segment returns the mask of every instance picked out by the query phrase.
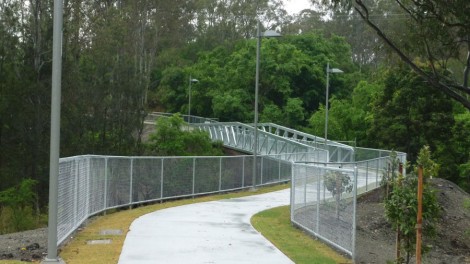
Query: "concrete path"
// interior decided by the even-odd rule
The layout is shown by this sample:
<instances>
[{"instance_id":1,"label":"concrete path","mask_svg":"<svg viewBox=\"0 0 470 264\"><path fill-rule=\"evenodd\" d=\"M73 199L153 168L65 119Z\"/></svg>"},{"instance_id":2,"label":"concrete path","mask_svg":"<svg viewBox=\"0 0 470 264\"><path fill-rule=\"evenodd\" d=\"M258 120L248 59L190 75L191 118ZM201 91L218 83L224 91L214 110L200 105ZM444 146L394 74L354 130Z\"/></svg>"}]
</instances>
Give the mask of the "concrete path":
<instances>
[{"instance_id":1,"label":"concrete path","mask_svg":"<svg viewBox=\"0 0 470 264\"><path fill-rule=\"evenodd\" d=\"M118 264L171 263L189 263L193 264L206 263L221 263L225 264L234 263L285 264L293 262L275 247L252 227L250 223L251 216L261 211L271 208L289 204L290 198L290 189L247 197L194 204L160 210L140 217L133 222L126 237Z\"/></svg>"}]
</instances>

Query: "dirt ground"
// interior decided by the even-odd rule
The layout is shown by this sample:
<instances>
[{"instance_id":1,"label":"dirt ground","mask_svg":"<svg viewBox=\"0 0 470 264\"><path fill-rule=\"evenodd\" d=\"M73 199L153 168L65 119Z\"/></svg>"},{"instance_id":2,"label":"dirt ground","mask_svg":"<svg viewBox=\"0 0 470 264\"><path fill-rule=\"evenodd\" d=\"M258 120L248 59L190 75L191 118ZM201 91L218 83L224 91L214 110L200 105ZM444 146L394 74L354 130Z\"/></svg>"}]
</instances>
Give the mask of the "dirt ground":
<instances>
[{"instance_id":1,"label":"dirt ground","mask_svg":"<svg viewBox=\"0 0 470 264\"><path fill-rule=\"evenodd\" d=\"M431 182L436 191L440 205L442 209L437 228L437 235L435 239L431 240L423 236L423 243L431 246L431 250L423 256L423 263L430 264L461 264L470 263L470 209L464 209L463 204L465 199L470 199L470 195L451 182L442 179L434 178ZM383 192L379 189L359 198L357 209L357 231L356 252L357 254L356 263L386 263L395 259L395 249L396 233L386 221L383 203L381 203ZM411 263L415 263L413 257Z\"/></svg>"}]
</instances>

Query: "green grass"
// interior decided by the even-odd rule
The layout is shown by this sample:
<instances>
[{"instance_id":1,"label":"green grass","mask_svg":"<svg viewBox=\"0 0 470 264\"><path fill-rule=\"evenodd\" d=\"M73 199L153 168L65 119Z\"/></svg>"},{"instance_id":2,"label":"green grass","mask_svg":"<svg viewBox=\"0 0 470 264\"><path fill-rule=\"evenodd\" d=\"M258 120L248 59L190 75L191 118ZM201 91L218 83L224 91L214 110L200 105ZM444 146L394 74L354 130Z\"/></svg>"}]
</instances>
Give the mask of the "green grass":
<instances>
[{"instance_id":1,"label":"green grass","mask_svg":"<svg viewBox=\"0 0 470 264\"><path fill-rule=\"evenodd\" d=\"M255 228L293 261L298 264L319 264L352 263L352 262L324 244L314 239L302 231L292 226L290 219L290 213L289 206L284 206L261 212L252 217L251 222Z\"/></svg>"}]
</instances>

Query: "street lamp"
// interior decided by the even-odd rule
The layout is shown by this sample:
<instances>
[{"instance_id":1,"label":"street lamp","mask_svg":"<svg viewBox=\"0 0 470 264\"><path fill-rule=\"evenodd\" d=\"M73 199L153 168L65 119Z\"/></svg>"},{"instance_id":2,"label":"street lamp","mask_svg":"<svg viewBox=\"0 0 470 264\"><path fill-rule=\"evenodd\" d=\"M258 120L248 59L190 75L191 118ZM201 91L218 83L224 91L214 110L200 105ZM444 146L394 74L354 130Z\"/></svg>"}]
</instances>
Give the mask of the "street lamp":
<instances>
[{"instance_id":1,"label":"street lamp","mask_svg":"<svg viewBox=\"0 0 470 264\"><path fill-rule=\"evenodd\" d=\"M259 81L260 59L261 37L279 37L282 35L276 31L270 30L266 31L263 33L260 32L260 22L258 19L257 28L257 38L256 61L256 66L255 89L255 98L254 131L253 159L253 189L256 189L257 162L258 142L258 99Z\"/></svg>"},{"instance_id":2,"label":"street lamp","mask_svg":"<svg viewBox=\"0 0 470 264\"><path fill-rule=\"evenodd\" d=\"M326 94L325 113L325 133L324 137L325 141L325 148L327 145L327 141L328 123L328 116L329 98L329 74L332 73L343 73L343 71L339 69L335 68L331 68L330 70L329 63L328 61L327 65L326 72L327 81L326 79Z\"/></svg>"},{"instance_id":3,"label":"street lamp","mask_svg":"<svg viewBox=\"0 0 470 264\"><path fill-rule=\"evenodd\" d=\"M59 169L60 147L60 127L61 105L61 87L62 65L62 40L63 18L63 0L54 0L53 24L52 71L51 106L50 151L49 182L49 199L48 222L48 240L47 255L41 263L65 263L57 256L57 241L58 211L58 183Z\"/></svg>"},{"instance_id":4,"label":"street lamp","mask_svg":"<svg viewBox=\"0 0 470 264\"><path fill-rule=\"evenodd\" d=\"M190 74L189 83L189 95L188 112L188 124L192 123L191 122L191 89L192 83L197 83L198 81L197 79L193 79Z\"/></svg>"}]
</instances>

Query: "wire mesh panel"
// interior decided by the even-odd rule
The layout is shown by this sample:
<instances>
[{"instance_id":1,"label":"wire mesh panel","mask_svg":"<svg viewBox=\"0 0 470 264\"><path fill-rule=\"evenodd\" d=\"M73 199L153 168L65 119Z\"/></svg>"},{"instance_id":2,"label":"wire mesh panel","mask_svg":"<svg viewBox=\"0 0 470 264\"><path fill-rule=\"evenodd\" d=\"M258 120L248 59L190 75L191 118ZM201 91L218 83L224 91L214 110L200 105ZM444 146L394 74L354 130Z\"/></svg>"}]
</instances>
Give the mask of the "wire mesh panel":
<instances>
[{"instance_id":1,"label":"wire mesh panel","mask_svg":"<svg viewBox=\"0 0 470 264\"><path fill-rule=\"evenodd\" d=\"M261 158L261 176L260 183L263 184L268 184L274 182L278 182L279 180L279 166L280 160L276 159L275 158L275 157L268 156L264 156L262 157Z\"/></svg>"},{"instance_id":2,"label":"wire mesh panel","mask_svg":"<svg viewBox=\"0 0 470 264\"><path fill-rule=\"evenodd\" d=\"M134 203L155 200L161 198L161 191L162 169L162 158L148 157L143 158L136 158L133 160L132 187L132 202Z\"/></svg>"},{"instance_id":3,"label":"wire mesh panel","mask_svg":"<svg viewBox=\"0 0 470 264\"><path fill-rule=\"evenodd\" d=\"M89 216L106 209L105 205L106 193L106 185L107 163L107 158L103 157L94 156L89 158L89 181L89 208L88 212Z\"/></svg>"},{"instance_id":4,"label":"wire mesh panel","mask_svg":"<svg viewBox=\"0 0 470 264\"><path fill-rule=\"evenodd\" d=\"M173 157L175 158L165 158L163 161L163 198L175 197L180 196L192 195L193 183L193 158Z\"/></svg>"},{"instance_id":5,"label":"wire mesh panel","mask_svg":"<svg viewBox=\"0 0 470 264\"><path fill-rule=\"evenodd\" d=\"M242 188L244 183L244 178L247 173L248 168L245 167L246 157L222 157L221 160L221 190L227 190L239 188Z\"/></svg>"},{"instance_id":6,"label":"wire mesh panel","mask_svg":"<svg viewBox=\"0 0 470 264\"><path fill-rule=\"evenodd\" d=\"M75 213L75 203L76 193L74 189L75 175L75 168L73 159L69 159L60 163L59 167L58 184L58 210L57 233L58 239L60 240L68 235L69 231L74 229L75 222L73 222Z\"/></svg>"},{"instance_id":7,"label":"wire mesh panel","mask_svg":"<svg viewBox=\"0 0 470 264\"><path fill-rule=\"evenodd\" d=\"M244 164L244 171L243 187L252 186L253 184L253 160L254 160L253 156L248 156L244 158L243 166ZM257 161L258 163L260 159L258 157ZM260 175L259 172L257 173L258 177ZM259 182L257 179L257 183Z\"/></svg>"},{"instance_id":8,"label":"wire mesh panel","mask_svg":"<svg viewBox=\"0 0 470 264\"><path fill-rule=\"evenodd\" d=\"M194 189L192 192L193 194L198 193L206 193L219 191L221 180L220 182L221 164L220 159L208 158L199 157L193 159L194 165L194 178L193 176L194 184Z\"/></svg>"},{"instance_id":9,"label":"wire mesh panel","mask_svg":"<svg viewBox=\"0 0 470 264\"><path fill-rule=\"evenodd\" d=\"M81 158L79 159L75 159L75 167L74 171L76 175L75 180L74 187L76 194L75 193L76 198L76 202L74 204L74 224L77 225L83 221L88 217L89 197L88 192L89 194L89 169L88 171L89 165L89 158Z\"/></svg>"},{"instance_id":10,"label":"wire mesh panel","mask_svg":"<svg viewBox=\"0 0 470 264\"><path fill-rule=\"evenodd\" d=\"M125 205L131 202L130 198L131 178L131 159L122 157L109 157L107 163L107 179L106 207L109 208Z\"/></svg>"},{"instance_id":11,"label":"wire mesh panel","mask_svg":"<svg viewBox=\"0 0 470 264\"><path fill-rule=\"evenodd\" d=\"M293 191L292 221L309 232L347 253L352 255L354 246L353 235L355 228L354 217L355 203L349 194L354 192L356 188L354 170L344 169L340 168L307 164L295 164L293 171Z\"/></svg>"}]
</instances>

